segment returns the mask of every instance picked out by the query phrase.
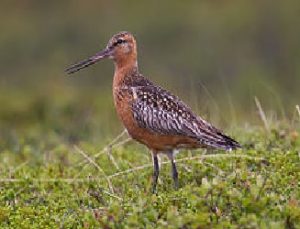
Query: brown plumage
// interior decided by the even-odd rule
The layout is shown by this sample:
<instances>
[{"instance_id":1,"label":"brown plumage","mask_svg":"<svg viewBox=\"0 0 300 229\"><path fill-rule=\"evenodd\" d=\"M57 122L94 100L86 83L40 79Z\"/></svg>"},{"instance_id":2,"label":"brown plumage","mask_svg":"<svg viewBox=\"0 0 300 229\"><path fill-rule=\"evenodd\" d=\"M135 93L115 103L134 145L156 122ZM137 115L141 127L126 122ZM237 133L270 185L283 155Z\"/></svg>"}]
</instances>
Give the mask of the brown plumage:
<instances>
[{"instance_id":1,"label":"brown plumage","mask_svg":"<svg viewBox=\"0 0 300 229\"><path fill-rule=\"evenodd\" d=\"M89 58L70 67L65 71L69 74L76 72L106 57L114 60L115 70L113 84L113 93L115 106L119 117L132 138L145 145L152 151L154 167L154 172L153 193L156 189L156 186L159 173L159 168L157 156L158 153L165 153L169 156L172 166L172 173L176 189L178 186L178 175L173 155L174 149L185 148L216 148L226 150L233 150L241 147L239 143L231 138L225 135L218 129L192 112L190 108L176 96L161 87L154 84L139 73L137 62L137 51L136 42L133 36L128 32L122 32L113 36L104 50Z\"/></svg>"}]
</instances>

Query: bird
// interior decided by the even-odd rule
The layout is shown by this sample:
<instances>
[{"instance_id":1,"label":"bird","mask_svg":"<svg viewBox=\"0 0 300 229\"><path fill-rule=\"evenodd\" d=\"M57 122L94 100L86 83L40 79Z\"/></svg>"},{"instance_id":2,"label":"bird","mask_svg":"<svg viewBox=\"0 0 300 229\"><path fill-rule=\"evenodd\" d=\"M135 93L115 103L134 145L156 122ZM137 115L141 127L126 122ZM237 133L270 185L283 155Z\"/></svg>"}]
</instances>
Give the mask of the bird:
<instances>
[{"instance_id":1,"label":"bird","mask_svg":"<svg viewBox=\"0 0 300 229\"><path fill-rule=\"evenodd\" d=\"M112 88L114 104L116 109L117 114L131 138L144 145L149 148L152 154L153 167L152 184L152 192L157 193L157 183L160 169L159 165L158 154L166 154L171 163L173 183L175 189L179 189L178 174L175 161L175 152L180 149L191 149L202 148L219 149L229 151L235 150L242 147L237 141L226 135L220 130L193 112L192 109L179 98L167 90L155 84L141 74L138 67L137 52L137 41L130 32L124 31L113 35L104 49L92 56L82 61L75 63L65 70L67 74L72 74L80 70L96 63L105 58L112 59L114 63L114 72Z\"/></svg>"}]
</instances>

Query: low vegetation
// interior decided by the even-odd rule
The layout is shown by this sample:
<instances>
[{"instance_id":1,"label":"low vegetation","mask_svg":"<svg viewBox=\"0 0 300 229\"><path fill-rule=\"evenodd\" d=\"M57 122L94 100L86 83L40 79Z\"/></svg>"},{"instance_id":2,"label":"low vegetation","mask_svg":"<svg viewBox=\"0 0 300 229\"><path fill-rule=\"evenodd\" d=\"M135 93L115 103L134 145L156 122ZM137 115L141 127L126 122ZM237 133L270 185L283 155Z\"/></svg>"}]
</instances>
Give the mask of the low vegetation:
<instances>
[{"instance_id":1,"label":"low vegetation","mask_svg":"<svg viewBox=\"0 0 300 229\"><path fill-rule=\"evenodd\" d=\"M300 228L300 111L299 104L300 67L299 23L300 1L193 1L189 2L178 0L156 2L152 1L39 1L8 1L0 7L1 28L0 45L0 228L276 228ZM245 147L241 150L233 152L199 150L195 151L182 151L177 155L180 189L174 191L168 159L161 156L162 167L157 194L151 194L152 164L150 154L146 148L123 137L110 146L111 142L122 130L114 109L111 95L113 71L113 64L107 61L70 77L65 76L64 69L72 63L85 58L104 47L110 35L126 29L137 37L141 72L151 80L176 94L186 102L198 113L235 138Z\"/></svg>"},{"instance_id":2,"label":"low vegetation","mask_svg":"<svg viewBox=\"0 0 300 229\"><path fill-rule=\"evenodd\" d=\"M170 173L170 166L166 157L161 157L162 167L157 194L151 194L151 183L152 167L150 153L142 146L127 140L125 136L116 141L114 146L109 145L109 139L94 141L93 135L100 137L103 132L90 132L96 127L90 115L85 128L81 128L77 122L69 123L59 120L67 120L66 113L71 118L74 114L68 110L64 104L53 109L61 112L56 116L48 105L46 114L38 103L34 103L33 110L24 114L28 118L18 122L13 119L15 108L11 107L9 111L12 116L5 116L5 112L1 112L3 121L1 152L0 223L1 227L10 228L127 228L149 227L162 228L228 228L300 228L300 191L299 187L300 173L300 150L299 125L296 120L293 126L278 122L274 127L236 127L230 131L244 146L243 150L232 152L197 150L199 151L182 151L176 156L180 178L180 190L174 190ZM78 110L76 115L87 114L82 110ZM16 125L10 129L7 124ZM78 134L71 127L77 128ZM74 136L82 140L78 141Z\"/></svg>"}]
</instances>

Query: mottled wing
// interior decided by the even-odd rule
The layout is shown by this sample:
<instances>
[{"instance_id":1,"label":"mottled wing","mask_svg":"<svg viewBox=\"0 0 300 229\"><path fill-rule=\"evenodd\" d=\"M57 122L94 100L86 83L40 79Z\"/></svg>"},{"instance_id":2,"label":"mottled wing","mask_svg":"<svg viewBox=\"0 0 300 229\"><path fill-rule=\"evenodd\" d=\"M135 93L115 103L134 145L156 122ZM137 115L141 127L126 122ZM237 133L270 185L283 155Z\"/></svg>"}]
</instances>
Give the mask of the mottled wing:
<instances>
[{"instance_id":1,"label":"mottled wing","mask_svg":"<svg viewBox=\"0 0 300 229\"><path fill-rule=\"evenodd\" d=\"M169 92L157 86L151 86L132 87L134 101L132 104L133 115L140 127L153 131L155 133L165 135L184 136L192 138L198 141L200 145L205 145L218 148L227 149L232 149L240 147L237 142L223 134L218 129L194 114L188 106L183 103L180 99Z\"/></svg>"},{"instance_id":2,"label":"mottled wing","mask_svg":"<svg viewBox=\"0 0 300 229\"><path fill-rule=\"evenodd\" d=\"M186 120L192 118L186 116L190 115L185 106L182 106L179 102L178 98L172 95L166 91L156 86L144 86L142 87L137 87L133 88L133 93L134 101L132 106L134 117L137 121L140 127L146 128L160 134L179 135L185 134L186 135L193 135L193 131L186 127L185 122Z\"/></svg>"}]
</instances>

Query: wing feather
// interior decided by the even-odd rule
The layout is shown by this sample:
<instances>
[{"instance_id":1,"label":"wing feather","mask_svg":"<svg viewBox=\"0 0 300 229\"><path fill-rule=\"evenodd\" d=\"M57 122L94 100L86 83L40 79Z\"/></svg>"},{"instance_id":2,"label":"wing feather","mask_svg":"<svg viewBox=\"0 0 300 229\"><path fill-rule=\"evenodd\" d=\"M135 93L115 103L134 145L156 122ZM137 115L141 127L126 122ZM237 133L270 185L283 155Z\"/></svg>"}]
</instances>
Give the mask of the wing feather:
<instances>
[{"instance_id":1,"label":"wing feather","mask_svg":"<svg viewBox=\"0 0 300 229\"><path fill-rule=\"evenodd\" d=\"M140 127L153 131L155 133L165 135L177 135L190 137L197 140L201 144L207 145L213 147L225 149L234 149L240 147L236 141L225 135L219 130L193 113L191 109L178 98L160 87L152 85L147 86L141 86L134 88L136 95L136 97L132 104L132 109L134 117Z\"/></svg>"}]
</instances>

